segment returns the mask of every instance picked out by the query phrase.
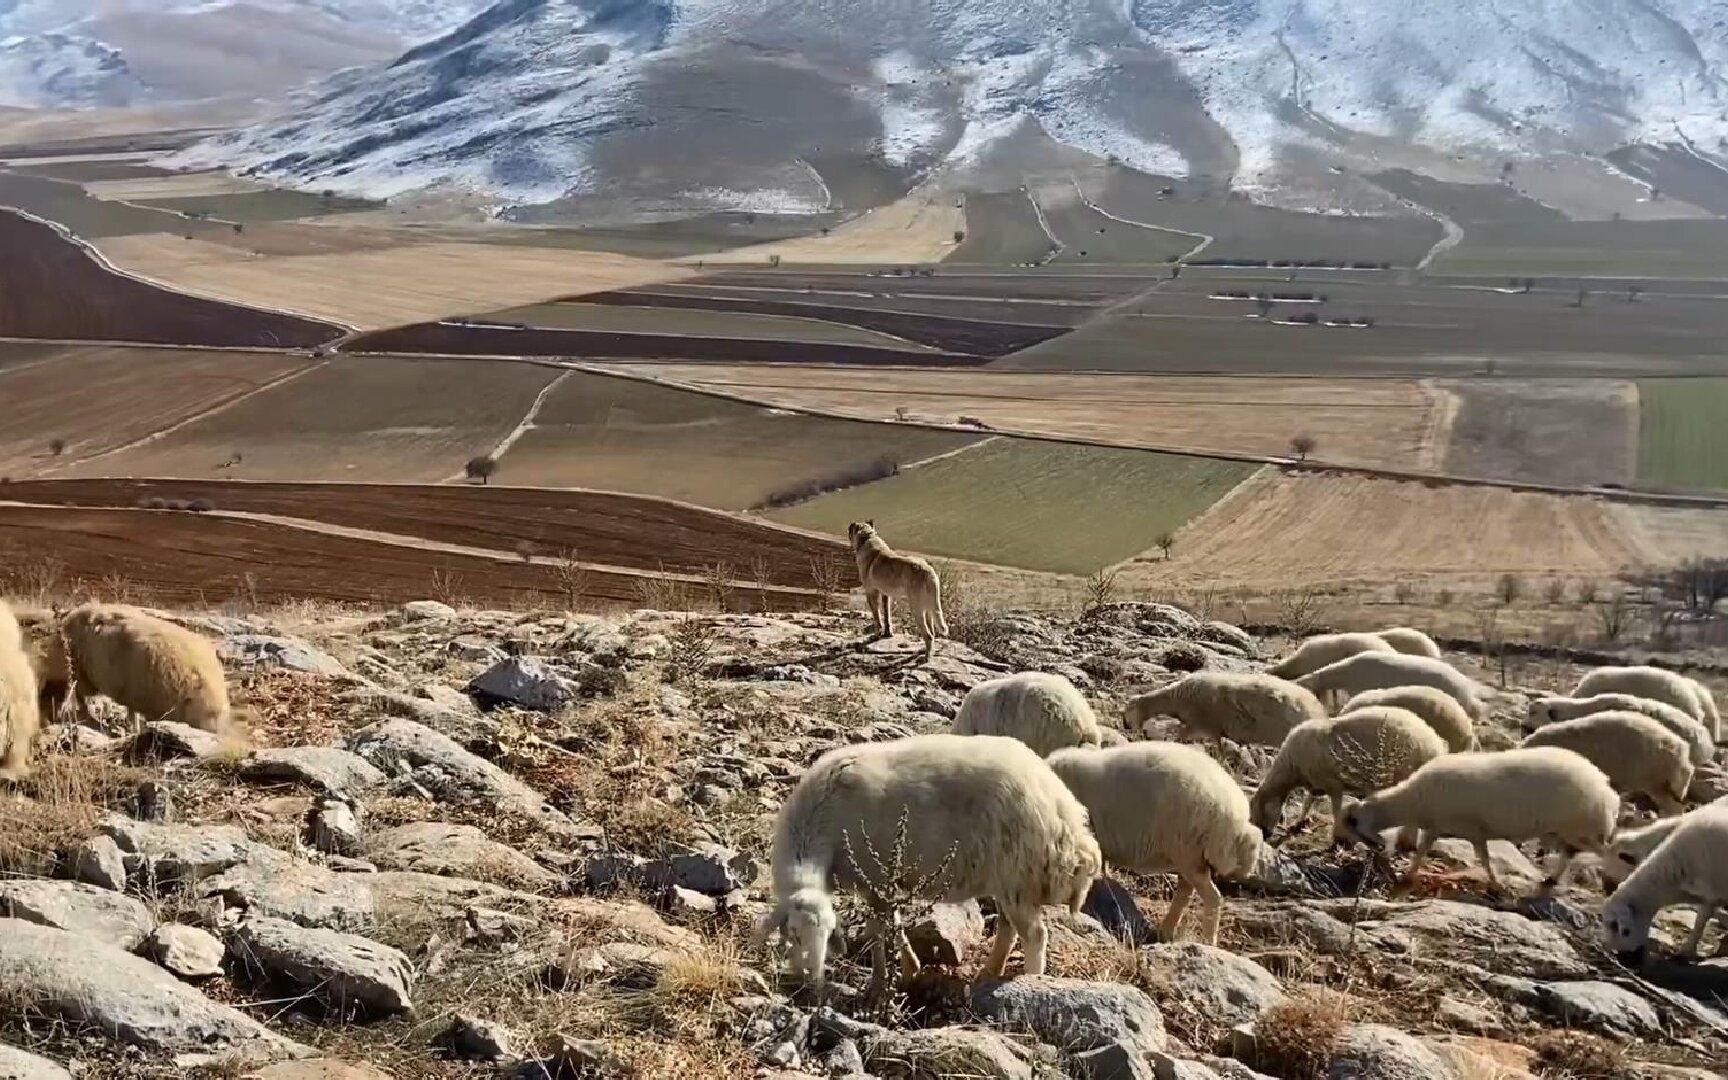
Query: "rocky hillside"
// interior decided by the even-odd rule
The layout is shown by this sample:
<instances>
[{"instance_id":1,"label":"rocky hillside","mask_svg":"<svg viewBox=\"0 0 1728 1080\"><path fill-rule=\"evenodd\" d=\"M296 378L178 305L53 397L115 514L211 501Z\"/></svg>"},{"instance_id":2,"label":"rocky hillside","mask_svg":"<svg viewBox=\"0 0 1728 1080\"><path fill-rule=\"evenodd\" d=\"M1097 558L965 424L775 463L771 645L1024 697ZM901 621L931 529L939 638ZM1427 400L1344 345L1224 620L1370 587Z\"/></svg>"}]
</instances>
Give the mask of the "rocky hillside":
<instances>
[{"instance_id":1,"label":"rocky hillside","mask_svg":"<svg viewBox=\"0 0 1728 1080\"><path fill-rule=\"evenodd\" d=\"M933 664L920 665L909 640L864 645L861 615L514 614L420 602L383 615L289 610L267 616L182 616L220 642L251 727L249 745L158 722L138 736L63 725L51 730L37 774L0 807L0 1077L182 1077L622 1077L1147 1078L1362 1077L1445 1080L1527 1076L1708 1078L1728 1055L1728 1017L1707 1002L1728 993L1728 960L1626 972L1593 944L1598 895L1585 886L1541 905L1493 895L1453 844L1413 898L1389 898L1385 871L1356 852L1332 852L1323 812L1303 823L1282 850L1266 849L1253 879L1228 885L1222 947L1154 942L1148 925L1169 895L1165 879L1109 881L1053 933L1052 976L970 986L990 917L974 905L906 910L926 969L904 987L872 986L856 907L842 913L852 939L821 1007L780 984L772 955L750 944L749 927L768 897L764 868L773 813L808 761L834 745L943 729L970 685L1003 671L1036 666L1068 675L1114 720L1129 693L1192 669L1257 667L1261 645L1240 630L1159 605L1110 604L1079 620L967 613ZM1540 876L1525 853L1501 843L1495 853L1502 880L1527 892ZM1217 755L1247 785L1267 766L1267 750L1223 744ZM1688 917L1665 916L1661 933L1671 941ZM1522 711L1514 690L1501 714Z\"/></svg>"}]
</instances>

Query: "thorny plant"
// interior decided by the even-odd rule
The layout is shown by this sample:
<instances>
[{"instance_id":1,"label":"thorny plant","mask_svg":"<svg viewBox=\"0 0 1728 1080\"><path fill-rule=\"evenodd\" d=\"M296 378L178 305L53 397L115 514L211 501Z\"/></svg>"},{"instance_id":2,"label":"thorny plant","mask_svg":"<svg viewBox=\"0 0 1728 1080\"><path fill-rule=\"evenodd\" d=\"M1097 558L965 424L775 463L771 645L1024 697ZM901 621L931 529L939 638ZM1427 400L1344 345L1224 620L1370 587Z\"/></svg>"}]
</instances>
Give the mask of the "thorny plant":
<instances>
[{"instance_id":1,"label":"thorny plant","mask_svg":"<svg viewBox=\"0 0 1728 1080\"><path fill-rule=\"evenodd\" d=\"M1112 600L1116 591L1118 572L1111 568L1100 568L1087 578L1084 587L1082 610L1082 617L1102 608Z\"/></svg>"},{"instance_id":2,"label":"thorny plant","mask_svg":"<svg viewBox=\"0 0 1728 1080\"><path fill-rule=\"evenodd\" d=\"M678 621L669 635L669 651L665 666L667 680L675 684L686 683L703 675L712 659L718 644L714 626L710 622L695 615L687 615Z\"/></svg>"},{"instance_id":3,"label":"thorny plant","mask_svg":"<svg viewBox=\"0 0 1728 1080\"><path fill-rule=\"evenodd\" d=\"M872 962L872 979L866 998L879 1013L888 1011L893 985L888 972L887 955L891 943L899 953L902 975L908 978L916 971L916 960L904 935L906 924L931 905L930 896L940 896L958 852L959 843L952 844L938 865L922 873L909 849L909 809L902 809L898 819L893 844L886 860L866 832L859 837L869 862L859 859L850 829L842 832L843 851L857 877L860 895L870 914L869 944Z\"/></svg>"}]
</instances>

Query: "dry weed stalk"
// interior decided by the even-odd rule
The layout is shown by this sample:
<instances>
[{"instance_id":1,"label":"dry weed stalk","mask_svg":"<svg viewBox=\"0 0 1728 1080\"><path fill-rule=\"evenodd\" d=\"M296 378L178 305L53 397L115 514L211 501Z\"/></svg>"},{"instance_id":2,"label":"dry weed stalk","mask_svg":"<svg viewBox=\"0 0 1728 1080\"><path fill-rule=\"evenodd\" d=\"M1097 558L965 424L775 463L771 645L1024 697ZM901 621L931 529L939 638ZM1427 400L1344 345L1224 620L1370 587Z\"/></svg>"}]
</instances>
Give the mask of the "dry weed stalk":
<instances>
[{"instance_id":1,"label":"dry weed stalk","mask_svg":"<svg viewBox=\"0 0 1728 1080\"><path fill-rule=\"evenodd\" d=\"M552 577L564 602L566 611L571 612L578 610L581 601L588 593L590 574L587 568L581 564L578 549L571 547L563 550L551 564Z\"/></svg>"},{"instance_id":2,"label":"dry weed stalk","mask_svg":"<svg viewBox=\"0 0 1728 1080\"><path fill-rule=\"evenodd\" d=\"M1081 611L1082 617L1100 609L1111 602L1115 594L1118 578L1118 572L1115 568L1102 567L1089 576L1084 583L1083 601Z\"/></svg>"},{"instance_id":3,"label":"dry weed stalk","mask_svg":"<svg viewBox=\"0 0 1728 1080\"><path fill-rule=\"evenodd\" d=\"M1289 1080L1319 1080L1328 1075L1328 1068L1343 1033L1348 1017L1347 1000L1337 992L1316 989L1290 998L1273 1006L1265 1012L1255 1026L1254 1067Z\"/></svg>"},{"instance_id":4,"label":"dry weed stalk","mask_svg":"<svg viewBox=\"0 0 1728 1080\"><path fill-rule=\"evenodd\" d=\"M839 606L841 599L850 589L852 567L839 557L832 555L814 556L809 560L812 585L822 594L825 605L831 608Z\"/></svg>"},{"instance_id":5,"label":"dry weed stalk","mask_svg":"<svg viewBox=\"0 0 1728 1080\"><path fill-rule=\"evenodd\" d=\"M888 945L892 939L899 953L902 975L909 978L917 971L917 963L903 934L906 924L931 906L931 897L940 895L958 852L958 844L951 845L941 862L927 872L920 872L909 857L909 811L903 808L898 818L892 846L886 859L866 832L858 837L870 862L859 859L850 830L842 830L843 852L858 878L860 895L870 914L870 943L872 962L872 979L869 998L879 1010L886 1007L890 993L887 960Z\"/></svg>"}]
</instances>

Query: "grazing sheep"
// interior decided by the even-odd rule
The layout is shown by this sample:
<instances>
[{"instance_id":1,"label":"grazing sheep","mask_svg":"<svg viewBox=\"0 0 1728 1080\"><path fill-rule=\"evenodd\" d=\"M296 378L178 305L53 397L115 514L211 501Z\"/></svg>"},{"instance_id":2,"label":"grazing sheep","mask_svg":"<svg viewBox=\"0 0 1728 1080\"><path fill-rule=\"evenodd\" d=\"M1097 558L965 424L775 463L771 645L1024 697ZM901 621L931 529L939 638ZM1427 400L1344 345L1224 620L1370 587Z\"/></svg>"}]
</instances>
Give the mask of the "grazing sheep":
<instances>
[{"instance_id":1,"label":"grazing sheep","mask_svg":"<svg viewBox=\"0 0 1728 1080\"><path fill-rule=\"evenodd\" d=\"M18 781L28 775L33 744L40 724L37 683L34 668L26 652L19 624L11 609L4 601L0 601L0 780Z\"/></svg>"},{"instance_id":2,"label":"grazing sheep","mask_svg":"<svg viewBox=\"0 0 1728 1080\"><path fill-rule=\"evenodd\" d=\"M1715 743L1705 726L1683 710L1663 702L1612 692L1585 698L1551 697L1537 698L1529 704L1525 729L1534 730L1553 722L1569 720L1608 711L1640 713L1654 719L1687 742L1694 765L1707 764L1715 758Z\"/></svg>"},{"instance_id":3,"label":"grazing sheep","mask_svg":"<svg viewBox=\"0 0 1728 1080\"><path fill-rule=\"evenodd\" d=\"M760 940L777 931L791 947L794 971L821 986L829 937L837 922L831 892L844 887L869 895L877 886L922 891L924 899L955 902L988 895L1002 914L984 974L1000 977L1017 936L1024 938L1026 973L1044 973L1046 933L1041 906L1055 903L1077 911L1102 867L1099 847L1088 829L1085 810L1045 763L1023 743L1006 737L940 734L838 748L822 756L805 773L779 812L772 855L775 907L757 928ZM888 863L902 827L907 841L899 881L881 882L890 869L873 862L872 851ZM902 965L915 965L902 935L900 942Z\"/></svg>"},{"instance_id":4,"label":"grazing sheep","mask_svg":"<svg viewBox=\"0 0 1728 1080\"><path fill-rule=\"evenodd\" d=\"M231 717L224 671L212 643L196 633L132 607L92 603L72 610L62 621L59 635L50 639L48 669L63 668L71 674L73 696L81 718L89 719L88 697L101 693L128 710L134 721L172 720L215 733L229 730Z\"/></svg>"},{"instance_id":5,"label":"grazing sheep","mask_svg":"<svg viewBox=\"0 0 1728 1080\"><path fill-rule=\"evenodd\" d=\"M1694 771L1688 746L1683 739L1649 717L1631 712L1606 712L1550 724L1527 736L1520 745L1526 747L1554 746L1569 749L1589 759L1623 792L1649 797L1663 816L1683 812Z\"/></svg>"},{"instance_id":6,"label":"grazing sheep","mask_svg":"<svg viewBox=\"0 0 1728 1080\"><path fill-rule=\"evenodd\" d=\"M1603 852L1615 834L1620 802L1607 777L1596 766L1576 752L1558 747L1530 747L1494 753L1468 752L1435 758L1400 783L1349 807L1343 816L1348 833L1367 844L1379 844L1385 830L1408 826L1420 830L1416 851L1402 887L1409 888L1433 844L1442 836L1455 836L1470 840L1492 883L1499 888L1486 845L1490 839L1523 840L1543 838L1557 842L1561 855L1541 888L1545 895L1558 885L1578 851Z\"/></svg>"},{"instance_id":7,"label":"grazing sheep","mask_svg":"<svg viewBox=\"0 0 1728 1080\"><path fill-rule=\"evenodd\" d=\"M1377 636L1397 652L1408 655L1439 659L1442 654L1438 645L1429 635L1417 629L1408 627L1396 627L1376 632Z\"/></svg>"},{"instance_id":8,"label":"grazing sheep","mask_svg":"<svg viewBox=\"0 0 1728 1080\"><path fill-rule=\"evenodd\" d=\"M1152 716L1167 715L1177 718L1187 731L1247 743L1278 746L1295 726L1307 720L1325 718L1325 709L1314 695L1299 685L1270 675L1214 672L1198 672L1128 702L1124 722L1132 729L1142 727Z\"/></svg>"},{"instance_id":9,"label":"grazing sheep","mask_svg":"<svg viewBox=\"0 0 1728 1080\"><path fill-rule=\"evenodd\" d=\"M1469 713L1451 696L1445 692L1429 686L1405 686L1362 692L1350 698L1340 710L1340 715L1371 707L1388 706L1409 710L1420 718L1444 740L1450 752L1461 752L1478 749L1478 742Z\"/></svg>"},{"instance_id":10,"label":"grazing sheep","mask_svg":"<svg viewBox=\"0 0 1728 1080\"><path fill-rule=\"evenodd\" d=\"M1682 674L1653 666L1600 667L1584 675L1570 695L1575 698L1586 698L1608 693L1623 693L1675 706L1702 723L1715 741L1722 741L1719 715L1712 695L1702 684Z\"/></svg>"},{"instance_id":11,"label":"grazing sheep","mask_svg":"<svg viewBox=\"0 0 1728 1080\"><path fill-rule=\"evenodd\" d=\"M1427 657L1401 654L1363 653L1332 664L1297 680L1297 684L1319 695L1338 694L1352 696L1364 691L1409 686L1428 686L1443 691L1455 699L1477 721L1486 714L1485 689L1443 661Z\"/></svg>"},{"instance_id":12,"label":"grazing sheep","mask_svg":"<svg viewBox=\"0 0 1728 1080\"><path fill-rule=\"evenodd\" d=\"M1702 933L1702 908L1711 910L1728 903L1728 808L1712 804L1681 818L1667 837L1619 884L1602 910L1602 925L1607 945L1633 966L1642 962L1652 922L1661 909L1675 903L1692 903L1701 907L1701 917L1687 945L1693 952Z\"/></svg>"},{"instance_id":13,"label":"grazing sheep","mask_svg":"<svg viewBox=\"0 0 1728 1080\"><path fill-rule=\"evenodd\" d=\"M1175 872L1181 880L1160 929L1166 941L1173 938L1187 905L1197 890L1204 912L1200 940L1216 945L1222 900L1213 878L1245 875L1256 867L1263 837L1251 823L1247 797L1226 771L1199 749L1169 742L1143 742L1106 750L1078 748L1056 751L1048 763L1085 806L1107 863L1142 872Z\"/></svg>"},{"instance_id":14,"label":"grazing sheep","mask_svg":"<svg viewBox=\"0 0 1728 1080\"><path fill-rule=\"evenodd\" d=\"M1339 633L1312 636L1304 640L1292 654L1266 669L1267 673L1285 679L1295 679L1343 659L1365 652L1397 652L1394 648L1378 635L1371 633Z\"/></svg>"},{"instance_id":15,"label":"grazing sheep","mask_svg":"<svg viewBox=\"0 0 1728 1080\"><path fill-rule=\"evenodd\" d=\"M1334 719L1309 720L1295 728L1283 742L1252 800L1252 820L1269 839L1280 823L1285 802L1291 792L1301 787L1310 793L1302 817L1321 794L1331 799L1335 833L1342 835L1344 795L1364 796L1395 784L1431 760L1448 752L1447 743L1414 712L1393 706L1372 706L1350 711Z\"/></svg>"},{"instance_id":16,"label":"grazing sheep","mask_svg":"<svg viewBox=\"0 0 1728 1080\"><path fill-rule=\"evenodd\" d=\"M955 718L952 731L959 735L1002 735L1018 739L1042 757L1058 749L1077 746L1100 746L1101 732L1092 708L1072 683L1060 675L1041 672L1026 672L979 683L967 693Z\"/></svg>"},{"instance_id":17,"label":"grazing sheep","mask_svg":"<svg viewBox=\"0 0 1728 1080\"><path fill-rule=\"evenodd\" d=\"M1660 847L1681 823L1696 814L1728 808L1728 796L1708 805L1691 811L1686 815L1661 819L1641 828L1621 831L1603 858L1601 869L1604 877L1612 882L1619 883ZM1704 933L1717 908L1715 902L1697 902L1697 916L1693 930L1678 955L1686 959L1695 958ZM1728 936L1724 936L1714 954L1718 957L1728 956Z\"/></svg>"},{"instance_id":18,"label":"grazing sheep","mask_svg":"<svg viewBox=\"0 0 1728 1080\"><path fill-rule=\"evenodd\" d=\"M892 599L898 596L911 606L917 630L925 643L925 662L933 658L936 639L949 633L942 607L940 580L935 570L924 559L895 553L878 535L872 521L850 523L848 531L861 582L875 622L877 637L892 637Z\"/></svg>"}]
</instances>

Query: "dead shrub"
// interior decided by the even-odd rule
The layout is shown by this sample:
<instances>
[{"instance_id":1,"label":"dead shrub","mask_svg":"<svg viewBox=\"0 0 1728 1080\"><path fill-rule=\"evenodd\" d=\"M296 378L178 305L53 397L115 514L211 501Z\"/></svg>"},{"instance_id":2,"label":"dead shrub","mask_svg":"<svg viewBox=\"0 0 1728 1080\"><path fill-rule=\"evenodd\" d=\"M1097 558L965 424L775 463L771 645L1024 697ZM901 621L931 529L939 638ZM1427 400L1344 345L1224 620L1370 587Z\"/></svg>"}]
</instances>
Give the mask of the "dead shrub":
<instances>
[{"instance_id":1,"label":"dead shrub","mask_svg":"<svg viewBox=\"0 0 1728 1080\"><path fill-rule=\"evenodd\" d=\"M564 602L566 611L573 612L578 610L581 601L587 594L590 581L590 574L587 568L581 564L578 549L571 547L563 550L551 565L553 579Z\"/></svg>"},{"instance_id":2,"label":"dead shrub","mask_svg":"<svg viewBox=\"0 0 1728 1080\"><path fill-rule=\"evenodd\" d=\"M1577 1030L1559 1030L1543 1033L1534 1040L1530 1047L1537 1053L1534 1068L1538 1075L1569 1080L1619 1080L1630 1075L1624 1051L1617 1045L1599 1037Z\"/></svg>"},{"instance_id":3,"label":"dead shrub","mask_svg":"<svg viewBox=\"0 0 1728 1080\"><path fill-rule=\"evenodd\" d=\"M1084 585L1082 609L1081 613L1082 617L1103 607L1111 602L1116 592L1118 573L1114 568L1102 567L1088 577Z\"/></svg>"},{"instance_id":4,"label":"dead shrub","mask_svg":"<svg viewBox=\"0 0 1728 1080\"><path fill-rule=\"evenodd\" d=\"M122 808L150 771L125 765L112 757L91 753L58 753L39 756L34 771L17 786L22 799L5 805L5 828L0 829L0 876L51 876L57 868L63 852L94 835L103 810Z\"/></svg>"},{"instance_id":5,"label":"dead shrub","mask_svg":"<svg viewBox=\"0 0 1728 1080\"><path fill-rule=\"evenodd\" d=\"M998 658L1007 642L1007 628L1000 619L1002 612L991 603L989 592L970 571L956 564L947 564L941 568L944 613L949 625L949 637L987 657Z\"/></svg>"},{"instance_id":6,"label":"dead shrub","mask_svg":"<svg viewBox=\"0 0 1728 1080\"><path fill-rule=\"evenodd\" d=\"M1209 661L1209 655L1205 649L1191 642L1177 642L1166 648L1159 657L1158 662L1171 672L1189 673L1205 670Z\"/></svg>"},{"instance_id":7,"label":"dead shrub","mask_svg":"<svg viewBox=\"0 0 1728 1080\"><path fill-rule=\"evenodd\" d=\"M1503 606L1510 606L1522 597L1525 591L1525 582L1521 576L1511 573L1505 573L1499 578L1496 587L1496 595Z\"/></svg>"},{"instance_id":8,"label":"dead shrub","mask_svg":"<svg viewBox=\"0 0 1728 1080\"><path fill-rule=\"evenodd\" d=\"M688 683L702 676L706 671L719 644L715 628L711 621L690 614L679 620L668 636L670 648L665 667L667 680L676 684Z\"/></svg>"},{"instance_id":9,"label":"dead shrub","mask_svg":"<svg viewBox=\"0 0 1728 1080\"><path fill-rule=\"evenodd\" d=\"M1341 1038L1348 1016L1345 997L1333 992L1316 990L1289 999L1274 1006L1262 1015L1255 1028L1254 1067L1288 1080L1320 1080L1328 1074L1328 1066Z\"/></svg>"},{"instance_id":10,"label":"dead shrub","mask_svg":"<svg viewBox=\"0 0 1728 1080\"><path fill-rule=\"evenodd\" d=\"M852 565L837 555L828 555L809 559L812 584L822 595L825 606L832 608L839 605L841 599L849 591L854 570Z\"/></svg>"}]
</instances>

